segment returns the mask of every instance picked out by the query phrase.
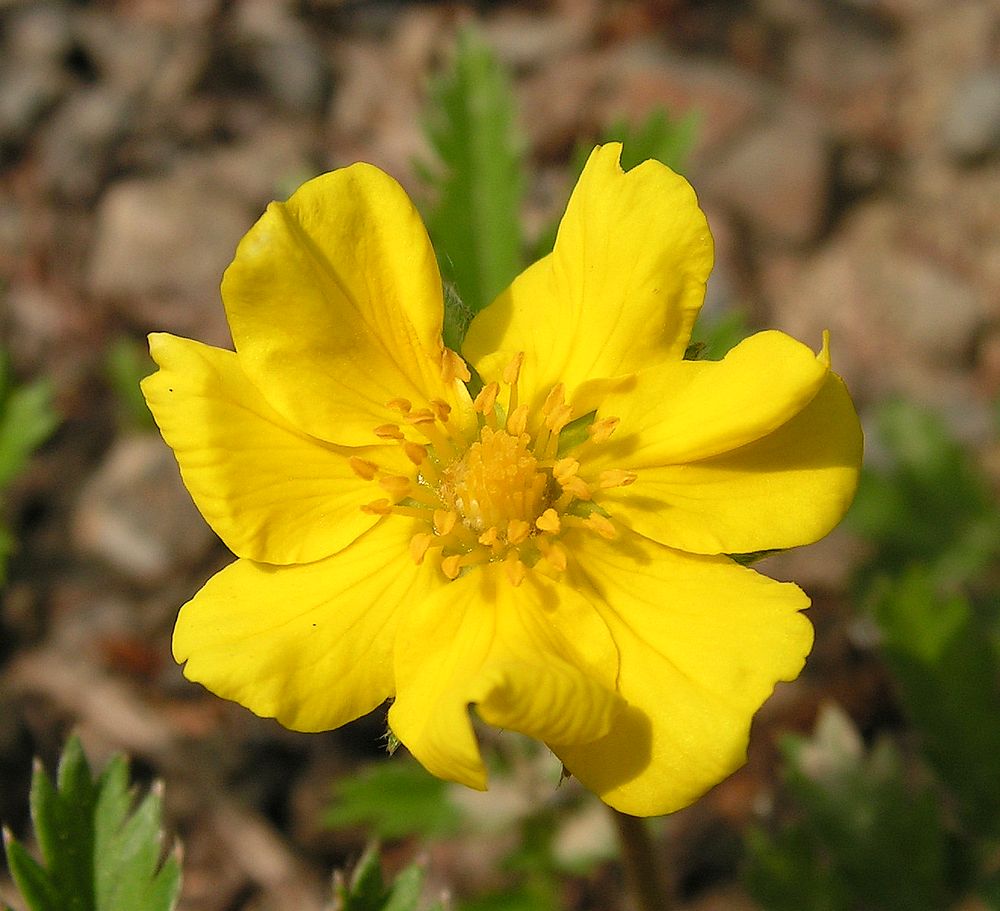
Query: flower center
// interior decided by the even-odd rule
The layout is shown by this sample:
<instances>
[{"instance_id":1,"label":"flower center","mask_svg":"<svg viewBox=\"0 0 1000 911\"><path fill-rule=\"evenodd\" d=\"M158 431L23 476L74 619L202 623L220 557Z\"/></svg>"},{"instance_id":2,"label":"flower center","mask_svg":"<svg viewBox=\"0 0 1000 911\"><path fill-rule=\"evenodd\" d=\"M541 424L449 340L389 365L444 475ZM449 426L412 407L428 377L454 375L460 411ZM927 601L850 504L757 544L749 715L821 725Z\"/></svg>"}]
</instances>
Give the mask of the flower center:
<instances>
[{"instance_id":1,"label":"flower center","mask_svg":"<svg viewBox=\"0 0 1000 911\"><path fill-rule=\"evenodd\" d=\"M546 492L551 476L539 468L537 460L529 449L531 438L526 432L516 435L484 426L477 441L473 443L462 457L445 469L437 492L446 506L456 511L461 521L472 531L482 533L490 527L502 527L517 519L532 525L546 504Z\"/></svg>"},{"instance_id":2,"label":"flower center","mask_svg":"<svg viewBox=\"0 0 1000 911\"><path fill-rule=\"evenodd\" d=\"M424 520L428 530L415 533L410 542L410 555L419 565L433 552L445 577L456 580L468 567L491 562L501 562L511 583L518 586L531 566L553 575L566 570L568 555L560 540L567 528L582 528L610 539L617 535L613 524L594 498L601 490L633 483L636 474L618 469L601 471L596 478L584 479L578 459L559 455L561 433L574 417L561 384L554 386L532 423L527 406L518 402L518 379L525 355L519 353L500 376L507 393L501 397L501 383L489 382L473 400L478 419L478 436L471 441L449 421L451 408L440 399L430 402L428 407L417 409L406 399L395 399L387 405L401 415L400 422L378 426L373 432L379 439L398 443L415 469L409 476L385 473L375 463L355 457L349 463L359 478L377 482L387 495L361 508L375 515L403 515ZM610 437L618 423L617 417L592 421L580 446L599 445ZM446 382L471 379L467 366L455 353L445 348L441 371Z\"/></svg>"}]
</instances>

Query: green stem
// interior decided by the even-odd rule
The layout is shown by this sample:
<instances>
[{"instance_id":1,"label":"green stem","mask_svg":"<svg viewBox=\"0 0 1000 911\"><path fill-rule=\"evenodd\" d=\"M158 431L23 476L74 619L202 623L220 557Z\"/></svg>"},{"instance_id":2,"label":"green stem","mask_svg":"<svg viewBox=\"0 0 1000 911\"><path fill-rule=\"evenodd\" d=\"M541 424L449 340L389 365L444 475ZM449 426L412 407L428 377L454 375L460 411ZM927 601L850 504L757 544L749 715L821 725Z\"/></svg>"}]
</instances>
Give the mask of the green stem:
<instances>
[{"instance_id":1,"label":"green stem","mask_svg":"<svg viewBox=\"0 0 1000 911\"><path fill-rule=\"evenodd\" d=\"M628 889L633 898L636 911L667 911L670 907L662 864L658 862L657 854L645 819L627 815L612 809L611 813L614 819L620 840L622 858Z\"/></svg>"}]
</instances>

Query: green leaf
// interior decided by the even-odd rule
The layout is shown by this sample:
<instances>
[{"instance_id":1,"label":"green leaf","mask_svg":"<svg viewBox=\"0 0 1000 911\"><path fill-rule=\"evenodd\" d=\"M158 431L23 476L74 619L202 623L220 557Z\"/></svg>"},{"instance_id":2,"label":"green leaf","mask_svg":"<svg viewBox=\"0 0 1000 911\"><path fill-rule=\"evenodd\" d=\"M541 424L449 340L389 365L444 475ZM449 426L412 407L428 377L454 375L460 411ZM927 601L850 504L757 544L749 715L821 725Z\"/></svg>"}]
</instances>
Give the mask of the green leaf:
<instances>
[{"instance_id":1,"label":"green leaf","mask_svg":"<svg viewBox=\"0 0 1000 911\"><path fill-rule=\"evenodd\" d=\"M365 850L352 875L348 886L338 874L335 882L334 911L417 911L425 874L424 868L416 863L405 868L388 888L384 884L378 847L374 842Z\"/></svg>"},{"instance_id":2,"label":"green leaf","mask_svg":"<svg viewBox=\"0 0 1000 911\"><path fill-rule=\"evenodd\" d=\"M458 297L473 315L491 302L519 272L523 264L520 212L523 189L523 145L514 125L515 105L507 76L493 52L471 28L460 33L452 66L431 84L424 127L436 160L420 167L433 197L425 218L445 281L454 285ZM452 319L446 344L457 348L462 321Z\"/></svg>"},{"instance_id":3,"label":"green leaf","mask_svg":"<svg viewBox=\"0 0 1000 911\"><path fill-rule=\"evenodd\" d=\"M447 836L458 830L462 814L448 799L448 783L428 774L415 762L395 759L375 764L351 778L343 779L336 787L333 805L325 812L324 821L330 828L365 825L379 839L395 839L410 835Z\"/></svg>"},{"instance_id":4,"label":"green leaf","mask_svg":"<svg viewBox=\"0 0 1000 911\"><path fill-rule=\"evenodd\" d=\"M909 782L894 746L886 739L867 752L856 729L841 711L828 707L821 716L814 738L790 738L785 745L787 781L799 815L773 836L758 829L747 841L750 864L747 880L753 896L770 911L925 911L948 907L955 886L939 796L926 784Z\"/></svg>"},{"instance_id":5,"label":"green leaf","mask_svg":"<svg viewBox=\"0 0 1000 911\"><path fill-rule=\"evenodd\" d=\"M59 422L59 418L53 408L51 384L45 380L40 380L28 385L12 388L0 402L0 488L6 486L21 471L36 448L50 436Z\"/></svg>"},{"instance_id":6,"label":"green leaf","mask_svg":"<svg viewBox=\"0 0 1000 911\"><path fill-rule=\"evenodd\" d=\"M1000 661L985 626L964 596L940 594L929 569L914 566L899 578L884 582L875 604L875 615L884 636L883 650L897 680L906 709L918 731L925 754L939 777L955 793L963 820L973 833L1000 838Z\"/></svg>"},{"instance_id":7,"label":"green leaf","mask_svg":"<svg viewBox=\"0 0 1000 911\"><path fill-rule=\"evenodd\" d=\"M31 911L169 911L175 906L180 884L180 867L174 856L161 863L160 800L158 793L149 794L134 811L126 763L118 756L95 782L78 738L72 737L63 752L55 786L40 764L36 764L30 794L31 814L44 863L38 864L15 839L5 836L5 848L12 875Z\"/></svg>"},{"instance_id":8,"label":"green leaf","mask_svg":"<svg viewBox=\"0 0 1000 911\"><path fill-rule=\"evenodd\" d=\"M154 429L155 423L139 387L140 381L155 371L156 365L149 356L145 346L139 346L132 340L124 337L118 339L108 348L105 358L105 374L120 406L125 422L138 429Z\"/></svg>"}]
</instances>

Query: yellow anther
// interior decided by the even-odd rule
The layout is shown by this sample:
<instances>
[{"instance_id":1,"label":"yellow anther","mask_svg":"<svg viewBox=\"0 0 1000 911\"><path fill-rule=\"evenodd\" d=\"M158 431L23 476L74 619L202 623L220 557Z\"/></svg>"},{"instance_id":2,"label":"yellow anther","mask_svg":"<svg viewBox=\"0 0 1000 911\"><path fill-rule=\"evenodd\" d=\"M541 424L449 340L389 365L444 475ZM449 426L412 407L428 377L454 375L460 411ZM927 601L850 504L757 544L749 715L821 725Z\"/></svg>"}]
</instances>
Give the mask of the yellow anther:
<instances>
[{"instance_id":1,"label":"yellow anther","mask_svg":"<svg viewBox=\"0 0 1000 911\"><path fill-rule=\"evenodd\" d=\"M562 484L562 481L576 475L579 470L580 466L579 462L572 458L563 458L554 463L552 471L553 477L558 483Z\"/></svg>"},{"instance_id":2,"label":"yellow anther","mask_svg":"<svg viewBox=\"0 0 1000 911\"><path fill-rule=\"evenodd\" d=\"M422 464L427 457L427 448L423 445L408 441L403 443L403 449L406 456L414 465L418 466Z\"/></svg>"},{"instance_id":3,"label":"yellow anther","mask_svg":"<svg viewBox=\"0 0 1000 911\"><path fill-rule=\"evenodd\" d=\"M429 533L418 533L411 538L409 544L409 551L412 558L417 565L421 565L432 541L432 535Z\"/></svg>"},{"instance_id":4,"label":"yellow anther","mask_svg":"<svg viewBox=\"0 0 1000 911\"><path fill-rule=\"evenodd\" d=\"M564 491L571 494L578 499L583 500L591 500L592 494L589 486L583 479L576 475L571 476L563 479L559 479L559 483Z\"/></svg>"},{"instance_id":5,"label":"yellow anther","mask_svg":"<svg viewBox=\"0 0 1000 911\"><path fill-rule=\"evenodd\" d=\"M363 512L376 515L388 515L392 513L393 509L393 505L390 500L382 498L371 502L360 507Z\"/></svg>"},{"instance_id":6,"label":"yellow anther","mask_svg":"<svg viewBox=\"0 0 1000 911\"><path fill-rule=\"evenodd\" d=\"M437 418L434 412L429 408L423 408L409 412L404 419L407 424L415 425L435 422Z\"/></svg>"},{"instance_id":7,"label":"yellow anther","mask_svg":"<svg viewBox=\"0 0 1000 911\"><path fill-rule=\"evenodd\" d=\"M531 525L526 521L519 519L512 519L508 522L507 531L507 541L513 545L518 545L524 542L531 532Z\"/></svg>"},{"instance_id":8,"label":"yellow anther","mask_svg":"<svg viewBox=\"0 0 1000 911\"><path fill-rule=\"evenodd\" d=\"M443 423L447 422L452 409L448 403L441 399L435 398L430 401L430 406L437 418Z\"/></svg>"},{"instance_id":9,"label":"yellow anther","mask_svg":"<svg viewBox=\"0 0 1000 911\"><path fill-rule=\"evenodd\" d=\"M388 423L379 426L374 429L375 435L381 439L402 440L404 436L400 428L397 424Z\"/></svg>"},{"instance_id":10,"label":"yellow anther","mask_svg":"<svg viewBox=\"0 0 1000 911\"><path fill-rule=\"evenodd\" d=\"M608 417L593 422L587 430L590 440L596 443L601 443L608 440L615 430L620 420L618 417Z\"/></svg>"},{"instance_id":11,"label":"yellow anther","mask_svg":"<svg viewBox=\"0 0 1000 911\"><path fill-rule=\"evenodd\" d=\"M559 516L555 509L549 507L541 515L536 518L535 525L540 531L554 534L559 532L561 527Z\"/></svg>"},{"instance_id":12,"label":"yellow anther","mask_svg":"<svg viewBox=\"0 0 1000 911\"><path fill-rule=\"evenodd\" d=\"M619 469L609 469L601 472L598 479L598 487L601 489L609 489L621 486L627 486L635 482L637 478L636 473Z\"/></svg>"},{"instance_id":13,"label":"yellow anther","mask_svg":"<svg viewBox=\"0 0 1000 911\"><path fill-rule=\"evenodd\" d=\"M446 577L452 580L456 579L460 572L462 555L458 554L454 554L443 558L441 562L441 568Z\"/></svg>"},{"instance_id":14,"label":"yellow anther","mask_svg":"<svg viewBox=\"0 0 1000 911\"><path fill-rule=\"evenodd\" d=\"M492 382L484 386L477 395L474 401L474 407L476 411L485 415L492 412L495 406L499 390L499 386L496 382Z\"/></svg>"},{"instance_id":15,"label":"yellow anther","mask_svg":"<svg viewBox=\"0 0 1000 911\"><path fill-rule=\"evenodd\" d=\"M543 405L541 411L543 418L547 417L553 410L563 405L565 400L565 388L562 383L558 383L552 388Z\"/></svg>"},{"instance_id":16,"label":"yellow anther","mask_svg":"<svg viewBox=\"0 0 1000 911\"><path fill-rule=\"evenodd\" d=\"M374 479L378 470L378 466L374 462L356 457L349 458L349 466L354 473L363 480L370 481Z\"/></svg>"},{"instance_id":17,"label":"yellow anther","mask_svg":"<svg viewBox=\"0 0 1000 911\"><path fill-rule=\"evenodd\" d=\"M508 385L512 386L518 382L520 371L523 365L526 353L522 351L517 353L506 366L503 371L501 377L503 382Z\"/></svg>"},{"instance_id":18,"label":"yellow anther","mask_svg":"<svg viewBox=\"0 0 1000 911\"><path fill-rule=\"evenodd\" d=\"M412 404L408 399L402 398L395 398L386 403L386 407L402 414L408 413L412 409Z\"/></svg>"},{"instance_id":19,"label":"yellow anther","mask_svg":"<svg viewBox=\"0 0 1000 911\"><path fill-rule=\"evenodd\" d=\"M509 415L506 424L506 428L507 432L514 436L519 436L526 431L529 410L527 405L520 405L513 410Z\"/></svg>"},{"instance_id":20,"label":"yellow anther","mask_svg":"<svg viewBox=\"0 0 1000 911\"><path fill-rule=\"evenodd\" d=\"M458 516L456 512L450 510L436 509L433 513L433 526L436 534L440 536L448 535L454 528L457 522Z\"/></svg>"},{"instance_id":21,"label":"yellow anther","mask_svg":"<svg viewBox=\"0 0 1000 911\"><path fill-rule=\"evenodd\" d=\"M466 382L471 381L471 374L466 364L458 354L447 347L442 350L441 362L440 366L442 379L446 384L452 383L456 378Z\"/></svg>"},{"instance_id":22,"label":"yellow anther","mask_svg":"<svg viewBox=\"0 0 1000 911\"><path fill-rule=\"evenodd\" d=\"M545 417L544 425L554 433L559 433L569 423L572 418L572 407L568 404L561 404L554 407L551 412Z\"/></svg>"},{"instance_id":23,"label":"yellow anther","mask_svg":"<svg viewBox=\"0 0 1000 911\"><path fill-rule=\"evenodd\" d=\"M516 551L510 551L510 555L504 562L504 569L510 583L515 587L519 586L523 582L526 575L526 569L525 564L518 559Z\"/></svg>"},{"instance_id":24,"label":"yellow anther","mask_svg":"<svg viewBox=\"0 0 1000 911\"><path fill-rule=\"evenodd\" d=\"M499 541L499 534L498 529L494 526L492 526L478 536L478 542L483 545L488 546L493 546Z\"/></svg>"},{"instance_id":25,"label":"yellow anther","mask_svg":"<svg viewBox=\"0 0 1000 911\"><path fill-rule=\"evenodd\" d=\"M612 522L607 517L595 512L587 516L583 523L583 525L608 540L612 540L617 537L617 532Z\"/></svg>"},{"instance_id":26,"label":"yellow anther","mask_svg":"<svg viewBox=\"0 0 1000 911\"><path fill-rule=\"evenodd\" d=\"M391 495L400 498L407 496L411 489L411 483L410 479L404 476L394 475L386 475L378 479L378 484Z\"/></svg>"}]
</instances>

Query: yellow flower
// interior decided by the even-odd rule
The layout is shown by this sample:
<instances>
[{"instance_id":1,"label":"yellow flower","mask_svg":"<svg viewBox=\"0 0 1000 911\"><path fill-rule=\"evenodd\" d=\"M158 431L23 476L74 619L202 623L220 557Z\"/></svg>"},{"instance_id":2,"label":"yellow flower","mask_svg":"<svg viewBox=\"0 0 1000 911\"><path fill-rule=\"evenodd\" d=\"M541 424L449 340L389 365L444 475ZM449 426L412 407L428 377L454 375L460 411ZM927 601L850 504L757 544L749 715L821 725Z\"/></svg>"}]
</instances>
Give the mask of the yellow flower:
<instances>
[{"instance_id":1,"label":"yellow flower","mask_svg":"<svg viewBox=\"0 0 1000 911\"><path fill-rule=\"evenodd\" d=\"M828 358L777 332L757 333L719 362L683 360L713 258L709 228L686 181L654 161L623 173L617 144L595 149L567 207L554 252L529 268L473 322L460 356L442 346L442 288L435 258L420 217L399 185L376 168L361 163L308 181L285 204L273 203L240 244L221 286L236 353L163 334L150 337L159 370L142 387L200 512L239 559L209 581L179 613L173 651L189 678L294 730L334 729L393 698L388 721L394 734L435 775L485 789L486 775L469 716L543 740L584 784L616 809L641 816L669 812L689 803L744 762L751 717L779 681L796 677L813 640L803 592L742 567L726 555L812 543L838 523L855 490L861 451L859 420ZM471 398L469 363L484 383Z\"/></svg>"}]
</instances>

